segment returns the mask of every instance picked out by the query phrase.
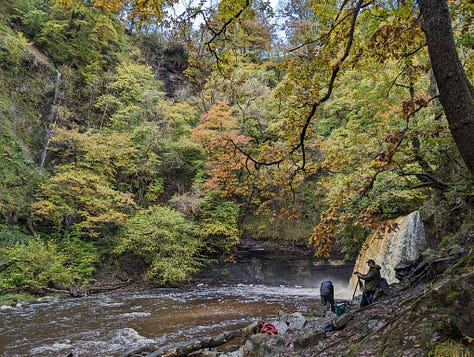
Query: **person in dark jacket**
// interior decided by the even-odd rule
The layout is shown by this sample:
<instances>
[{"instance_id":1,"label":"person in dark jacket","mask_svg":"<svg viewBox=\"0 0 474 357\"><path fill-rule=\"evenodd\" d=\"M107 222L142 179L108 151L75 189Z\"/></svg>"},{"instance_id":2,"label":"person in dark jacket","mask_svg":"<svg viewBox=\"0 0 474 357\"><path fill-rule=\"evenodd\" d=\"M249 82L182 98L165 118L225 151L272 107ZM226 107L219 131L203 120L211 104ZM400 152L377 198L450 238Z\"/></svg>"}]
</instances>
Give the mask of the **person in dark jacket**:
<instances>
[{"instance_id":1,"label":"person in dark jacket","mask_svg":"<svg viewBox=\"0 0 474 357\"><path fill-rule=\"evenodd\" d=\"M320 295L322 304L324 307L326 312L329 308L332 312L335 312L334 288L334 286L330 280L326 280L321 283L320 290Z\"/></svg>"},{"instance_id":2,"label":"person in dark jacket","mask_svg":"<svg viewBox=\"0 0 474 357\"><path fill-rule=\"evenodd\" d=\"M380 271L381 267L375 264L375 261L372 259L368 259L367 263L369 267L369 270L367 274L362 274L358 272L356 274L360 280L364 280L364 285L361 303L360 302L360 307L366 306L373 302L375 293L380 289L381 275Z\"/></svg>"}]
</instances>

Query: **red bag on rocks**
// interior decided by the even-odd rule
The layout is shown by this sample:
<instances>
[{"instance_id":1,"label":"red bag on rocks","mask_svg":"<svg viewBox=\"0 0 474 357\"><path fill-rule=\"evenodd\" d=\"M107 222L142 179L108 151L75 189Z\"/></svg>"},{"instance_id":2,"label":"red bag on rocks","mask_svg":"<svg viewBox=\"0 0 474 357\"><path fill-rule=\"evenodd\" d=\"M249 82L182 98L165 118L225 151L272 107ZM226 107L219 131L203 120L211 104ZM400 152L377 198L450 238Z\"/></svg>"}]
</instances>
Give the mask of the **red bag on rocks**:
<instances>
[{"instance_id":1,"label":"red bag on rocks","mask_svg":"<svg viewBox=\"0 0 474 357\"><path fill-rule=\"evenodd\" d=\"M264 322L261 329L261 333L265 333L266 332L270 334L278 334L278 332L275 326L267 322Z\"/></svg>"}]
</instances>

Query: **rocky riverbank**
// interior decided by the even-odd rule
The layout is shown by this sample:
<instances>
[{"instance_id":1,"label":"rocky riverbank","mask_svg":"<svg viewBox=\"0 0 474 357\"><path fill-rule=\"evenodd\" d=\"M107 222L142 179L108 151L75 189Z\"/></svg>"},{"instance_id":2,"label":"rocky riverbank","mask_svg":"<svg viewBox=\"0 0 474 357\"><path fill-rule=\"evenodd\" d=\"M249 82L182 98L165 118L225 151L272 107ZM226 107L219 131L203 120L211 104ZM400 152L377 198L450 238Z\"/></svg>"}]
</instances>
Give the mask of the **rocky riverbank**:
<instances>
[{"instance_id":1,"label":"rocky riverbank","mask_svg":"<svg viewBox=\"0 0 474 357\"><path fill-rule=\"evenodd\" d=\"M402 283L392 285L386 295L376 302L362 309L358 307L358 301L345 301L348 310L339 316L332 314L323 317L322 311L315 311L313 316L304 316L298 313L292 314L281 313L275 321L268 321L276 327L278 334L261 333L260 329L263 321L251 322L246 329L206 340L168 347L150 346L139 351L131 351L125 355L129 357L148 356L195 356L236 357L257 356L261 357L316 356L428 356L447 356L446 351L450 351L452 356L471 356L473 352L474 320L474 285L473 252L471 248L468 252L459 252L440 263L434 263L435 259L426 260L419 263L417 267L426 266L421 272L416 270Z\"/></svg>"}]
</instances>

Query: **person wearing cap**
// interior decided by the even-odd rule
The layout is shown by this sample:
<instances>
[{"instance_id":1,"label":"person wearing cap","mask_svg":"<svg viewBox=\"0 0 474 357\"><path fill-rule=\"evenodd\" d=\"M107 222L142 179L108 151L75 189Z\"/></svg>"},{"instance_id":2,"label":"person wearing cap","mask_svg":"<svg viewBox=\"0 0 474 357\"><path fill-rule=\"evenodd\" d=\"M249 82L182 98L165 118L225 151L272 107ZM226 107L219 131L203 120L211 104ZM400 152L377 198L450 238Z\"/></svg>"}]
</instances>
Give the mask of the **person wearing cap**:
<instances>
[{"instance_id":1,"label":"person wearing cap","mask_svg":"<svg viewBox=\"0 0 474 357\"><path fill-rule=\"evenodd\" d=\"M376 291L380 288L381 276L380 269L382 268L378 265L376 265L374 259L368 259L367 263L369 267L369 270L367 274L362 274L358 272L356 274L360 280L364 280L364 286L361 303L360 302L360 307L366 306L373 302Z\"/></svg>"}]
</instances>

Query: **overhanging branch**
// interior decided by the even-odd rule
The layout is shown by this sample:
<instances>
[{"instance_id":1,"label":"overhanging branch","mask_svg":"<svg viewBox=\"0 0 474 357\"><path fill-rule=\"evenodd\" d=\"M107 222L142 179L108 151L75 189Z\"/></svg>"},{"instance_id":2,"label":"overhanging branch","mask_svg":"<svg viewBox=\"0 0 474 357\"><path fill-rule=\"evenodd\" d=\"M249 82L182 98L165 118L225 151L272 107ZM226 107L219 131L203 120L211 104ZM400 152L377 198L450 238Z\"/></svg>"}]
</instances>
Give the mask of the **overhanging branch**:
<instances>
[{"instance_id":1,"label":"overhanging branch","mask_svg":"<svg viewBox=\"0 0 474 357\"><path fill-rule=\"evenodd\" d=\"M333 66L326 94L315 103L311 107L309 114L307 115L303 126L300 133L300 139L298 144L290 150L289 154L291 155L299 149L301 149L302 157L302 162L301 169L304 169L306 161L305 145L304 144L307 131L312 119L314 116L318 107L330 98L334 87L335 81L342 65L349 55L353 44L355 29L357 18L361 9L364 4L364 0L359 0L356 5L352 13L351 25L348 36L348 40L343 55L338 59L337 63Z\"/></svg>"}]
</instances>

